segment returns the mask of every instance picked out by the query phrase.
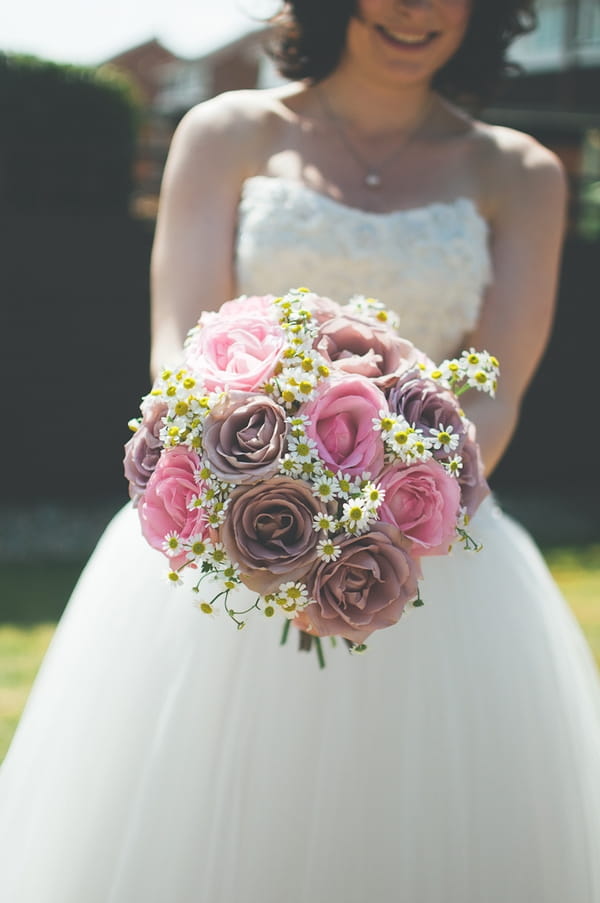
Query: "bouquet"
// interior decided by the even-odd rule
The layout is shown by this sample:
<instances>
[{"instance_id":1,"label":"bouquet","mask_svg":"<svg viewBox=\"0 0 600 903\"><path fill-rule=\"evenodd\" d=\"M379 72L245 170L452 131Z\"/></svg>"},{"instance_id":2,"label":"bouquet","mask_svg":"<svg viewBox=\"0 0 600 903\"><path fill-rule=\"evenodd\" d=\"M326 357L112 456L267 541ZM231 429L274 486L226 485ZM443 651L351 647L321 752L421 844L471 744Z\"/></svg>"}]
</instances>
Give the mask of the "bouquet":
<instances>
[{"instance_id":1,"label":"bouquet","mask_svg":"<svg viewBox=\"0 0 600 903\"><path fill-rule=\"evenodd\" d=\"M469 521L487 491L474 429L462 411L458 397L470 387L494 395L499 364L490 354L471 349L438 365L398 334L396 317L378 301L358 295L343 306L301 287L282 297L242 297L223 304L218 312L204 312L184 343L182 366L162 371L141 405L141 417L129 423L134 435L126 445L125 473L146 541L168 558L167 580L175 587L190 579L198 608L209 615L221 606L240 629L250 613L285 617L284 638L291 621L300 629L302 649L314 642L322 664L321 636L342 637L352 651L363 651L370 633L397 623L406 607L420 606L420 558L447 554L455 542L477 549L467 530Z\"/></svg>"}]
</instances>

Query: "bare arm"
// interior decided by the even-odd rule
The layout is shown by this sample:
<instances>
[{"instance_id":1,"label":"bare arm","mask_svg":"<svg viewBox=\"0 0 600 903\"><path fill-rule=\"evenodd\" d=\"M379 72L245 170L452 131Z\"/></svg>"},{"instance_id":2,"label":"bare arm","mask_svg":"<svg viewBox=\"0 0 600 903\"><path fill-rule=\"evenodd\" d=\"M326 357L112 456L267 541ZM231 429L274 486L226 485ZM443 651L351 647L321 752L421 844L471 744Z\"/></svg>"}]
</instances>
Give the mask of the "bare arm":
<instances>
[{"instance_id":1,"label":"bare arm","mask_svg":"<svg viewBox=\"0 0 600 903\"><path fill-rule=\"evenodd\" d=\"M475 422L487 474L491 473L505 450L516 426L523 395L539 363L548 341L553 317L561 248L563 239L566 189L562 169L555 156L529 138L523 146L509 151L506 166L499 175L498 200L493 221L492 259L494 271L494 283L487 295L478 327L468 339L468 345L489 351L499 359L501 368L500 384L495 401L479 393L471 392L465 398L466 413Z\"/></svg>"},{"instance_id":2,"label":"bare arm","mask_svg":"<svg viewBox=\"0 0 600 903\"><path fill-rule=\"evenodd\" d=\"M253 114L241 95L226 95L196 107L185 116L174 135L164 175L151 266L152 326L151 368L153 377L160 367L178 360L184 338L203 310L215 309L234 294L233 261L236 214L241 184L249 173L256 143L252 126Z\"/></svg>"}]
</instances>

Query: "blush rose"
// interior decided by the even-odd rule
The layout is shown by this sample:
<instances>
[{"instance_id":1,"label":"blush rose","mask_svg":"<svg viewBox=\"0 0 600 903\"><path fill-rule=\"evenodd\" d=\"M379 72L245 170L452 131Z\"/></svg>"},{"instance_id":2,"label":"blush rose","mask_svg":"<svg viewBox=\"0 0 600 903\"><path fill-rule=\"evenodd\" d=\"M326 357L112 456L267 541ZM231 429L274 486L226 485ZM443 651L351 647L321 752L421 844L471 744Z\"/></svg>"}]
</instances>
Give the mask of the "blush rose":
<instances>
[{"instance_id":1,"label":"blush rose","mask_svg":"<svg viewBox=\"0 0 600 903\"><path fill-rule=\"evenodd\" d=\"M457 479L446 472L439 462L431 461L409 465L392 465L384 469L377 481L386 494L379 510L379 517L383 521L394 525L415 544L414 555L426 555L445 554L456 537L455 531L460 501L460 487Z\"/></svg>"},{"instance_id":2,"label":"blush rose","mask_svg":"<svg viewBox=\"0 0 600 903\"><path fill-rule=\"evenodd\" d=\"M187 508L193 497L198 495L202 488L202 483L195 478L201 463L197 453L180 446L164 450L147 485L144 497L138 509L143 535L152 547L163 551L164 538L168 533L175 532L184 540L199 534L205 539L208 534L208 528L205 512L200 508ZM185 560L185 554L169 558L173 567L179 567Z\"/></svg>"},{"instance_id":3,"label":"blush rose","mask_svg":"<svg viewBox=\"0 0 600 903\"><path fill-rule=\"evenodd\" d=\"M214 319L197 329L184 347L184 360L210 392L218 389L246 391L254 391L270 379L286 343L285 333L279 325L258 312L240 313L236 316Z\"/></svg>"}]
</instances>

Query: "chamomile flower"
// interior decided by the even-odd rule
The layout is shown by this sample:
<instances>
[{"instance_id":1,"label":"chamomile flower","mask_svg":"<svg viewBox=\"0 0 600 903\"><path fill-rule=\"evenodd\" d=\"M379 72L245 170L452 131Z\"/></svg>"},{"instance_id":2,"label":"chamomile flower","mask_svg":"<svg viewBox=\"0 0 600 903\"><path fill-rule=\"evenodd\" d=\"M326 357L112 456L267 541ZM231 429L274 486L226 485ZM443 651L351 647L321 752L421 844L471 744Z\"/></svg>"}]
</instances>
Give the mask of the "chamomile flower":
<instances>
[{"instance_id":1,"label":"chamomile flower","mask_svg":"<svg viewBox=\"0 0 600 903\"><path fill-rule=\"evenodd\" d=\"M325 501L335 498L336 483L335 478L327 476L323 474L314 481L312 488L314 495Z\"/></svg>"},{"instance_id":2,"label":"chamomile flower","mask_svg":"<svg viewBox=\"0 0 600 903\"><path fill-rule=\"evenodd\" d=\"M399 418L388 411L380 410L378 417L372 420L374 430L381 433L385 439L398 425L399 421L403 418Z\"/></svg>"},{"instance_id":3,"label":"chamomile flower","mask_svg":"<svg viewBox=\"0 0 600 903\"><path fill-rule=\"evenodd\" d=\"M306 461L300 463L300 477L307 481L312 481L319 478L323 472L323 464L318 458Z\"/></svg>"},{"instance_id":4,"label":"chamomile flower","mask_svg":"<svg viewBox=\"0 0 600 903\"><path fill-rule=\"evenodd\" d=\"M433 448L437 450L440 449L447 453L454 451L457 447L461 438L455 433L452 425L445 427L441 423L437 429L433 428L429 430L433 440Z\"/></svg>"},{"instance_id":5,"label":"chamomile flower","mask_svg":"<svg viewBox=\"0 0 600 903\"><path fill-rule=\"evenodd\" d=\"M200 535L194 535L187 540L184 545L187 559L191 561L195 561L202 558L207 553L209 546L205 539Z\"/></svg>"},{"instance_id":6,"label":"chamomile flower","mask_svg":"<svg viewBox=\"0 0 600 903\"><path fill-rule=\"evenodd\" d=\"M446 359L439 365L439 369L443 375L443 379L450 384L462 378L462 371L461 362L456 359Z\"/></svg>"},{"instance_id":7,"label":"chamomile flower","mask_svg":"<svg viewBox=\"0 0 600 903\"><path fill-rule=\"evenodd\" d=\"M344 474L339 470L335 476L336 484L336 495L342 499L348 499L355 490L355 486L351 476Z\"/></svg>"},{"instance_id":8,"label":"chamomile flower","mask_svg":"<svg viewBox=\"0 0 600 903\"><path fill-rule=\"evenodd\" d=\"M222 503L217 503L207 512L207 522L210 527L215 528L221 526L225 521L227 514L226 506Z\"/></svg>"},{"instance_id":9,"label":"chamomile flower","mask_svg":"<svg viewBox=\"0 0 600 903\"><path fill-rule=\"evenodd\" d=\"M162 550L170 557L174 557L180 554L183 550L182 542L179 535L175 532L170 532L165 535L162 545Z\"/></svg>"},{"instance_id":10,"label":"chamomile flower","mask_svg":"<svg viewBox=\"0 0 600 903\"><path fill-rule=\"evenodd\" d=\"M300 437L288 437L288 450L291 457L295 460L301 463L310 460L316 455L317 447L315 441L304 435Z\"/></svg>"},{"instance_id":11,"label":"chamomile flower","mask_svg":"<svg viewBox=\"0 0 600 903\"><path fill-rule=\"evenodd\" d=\"M398 424L398 427L388 434L385 441L386 446L392 454L404 460L410 460L412 456L412 447L414 442L413 437L416 430L405 423Z\"/></svg>"},{"instance_id":12,"label":"chamomile flower","mask_svg":"<svg viewBox=\"0 0 600 903\"><path fill-rule=\"evenodd\" d=\"M298 581L296 582L287 582L280 585L277 592L278 599L284 600L284 604L292 604L298 607L304 607L309 602L309 595L306 585Z\"/></svg>"},{"instance_id":13,"label":"chamomile flower","mask_svg":"<svg viewBox=\"0 0 600 903\"><path fill-rule=\"evenodd\" d=\"M342 512L341 523L346 532L353 535L359 534L365 531L370 523L377 518L376 512L371 508L361 499L351 499L344 504Z\"/></svg>"},{"instance_id":14,"label":"chamomile flower","mask_svg":"<svg viewBox=\"0 0 600 903\"><path fill-rule=\"evenodd\" d=\"M376 484L369 482L362 489L362 497L368 506L376 510L383 502L385 498L385 490Z\"/></svg>"},{"instance_id":15,"label":"chamomile flower","mask_svg":"<svg viewBox=\"0 0 600 903\"><path fill-rule=\"evenodd\" d=\"M468 375L481 368L482 364L482 355L473 348L468 349L470 350L464 350L461 355L460 362L464 372Z\"/></svg>"},{"instance_id":16,"label":"chamomile flower","mask_svg":"<svg viewBox=\"0 0 600 903\"><path fill-rule=\"evenodd\" d=\"M315 515L313 518L313 528L318 532L323 531L327 533L335 532L337 528L337 520L328 513Z\"/></svg>"},{"instance_id":17,"label":"chamomile flower","mask_svg":"<svg viewBox=\"0 0 600 903\"><path fill-rule=\"evenodd\" d=\"M327 538L319 541L316 549L318 557L325 562L331 562L337 560L337 559L341 553L341 549L331 539Z\"/></svg>"},{"instance_id":18,"label":"chamomile flower","mask_svg":"<svg viewBox=\"0 0 600 903\"><path fill-rule=\"evenodd\" d=\"M496 382L492 375L491 375L482 369L478 369L470 374L467 379L467 384L471 387L475 388L479 391L487 392L494 397L496 386Z\"/></svg>"},{"instance_id":19,"label":"chamomile flower","mask_svg":"<svg viewBox=\"0 0 600 903\"><path fill-rule=\"evenodd\" d=\"M210 616L216 616L216 611L213 604L205 600L195 603L195 607L204 614Z\"/></svg>"},{"instance_id":20,"label":"chamomile flower","mask_svg":"<svg viewBox=\"0 0 600 903\"><path fill-rule=\"evenodd\" d=\"M183 585L183 580L182 580L179 572L175 570L171 570L165 573L165 577L170 586L175 587Z\"/></svg>"},{"instance_id":21,"label":"chamomile flower","mask_svg":"<svg viewBox=\"0 0 600 903\"><path fill-rule=\"evenodd\" d=\"M309 417L306 415L297 414L286 419L290 426L290 434L293 436L305 435L306 426L310 423Z\"/></svg>"},{"instance_id":22,"label":"chamomile flower","mask_svg":"<svg viewBox=\"0 0 600 903\"><path fill-rule=\"evenodd\" d=\"M411 437L410 450L411 460L416 461L425 462L432 458L433 454L431 450L433 443L431 438L424 436L421 429L414 431Z\"/></svg>"},{"instance_id":23,"label":"chamomile flower","mask_svg":"<svg viewBox=\"0 0 600 903\"><path fill-rule=\"evenodd\" d=\"M454 455L445 462L442 463L447 472L453 476L458 477L463 467L463 463L461 455Z\"/></svg>"},{"instance_id":24,"label":"chamomile flower","mask_svg":"<svg viewBox=\"0 0 600 903\"><path fill-rule=\"evenodd\" d=\"M220 543L216 543L208 552L208 557L211 562L218 566L222 566L227 567L231 564L228 558L223 545Z\"/></svg>"},{"instance_id":25,"label":"chamomile flower","mask_svg":"<svg viewBox=\"0 0 600 903\"><path fill-rule=\"evenodd\" d=\"M299 476L301 472L302 468L300 463L288 454L286 454L281 460L279 466L279 472L292 478Z\"/></svg>"}]
</instances>

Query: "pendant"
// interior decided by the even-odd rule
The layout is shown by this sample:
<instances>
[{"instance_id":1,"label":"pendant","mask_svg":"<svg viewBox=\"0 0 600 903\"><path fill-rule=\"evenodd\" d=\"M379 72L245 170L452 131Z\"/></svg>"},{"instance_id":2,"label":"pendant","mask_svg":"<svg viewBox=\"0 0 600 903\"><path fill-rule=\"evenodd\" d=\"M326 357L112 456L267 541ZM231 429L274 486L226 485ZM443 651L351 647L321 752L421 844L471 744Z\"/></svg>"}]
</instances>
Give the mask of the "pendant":
<instances>
[{"instance_id":1,"label":"pendant","mask_svg":"<svg viewBox=\"0 0 600 903\"><path fill-rule=\"evenodd\" d=\"M366 187L373 189L378 189L381 185L381 177L376 171L370 171L366 173L364 181Z\"/></svg>"}]
</instances>

